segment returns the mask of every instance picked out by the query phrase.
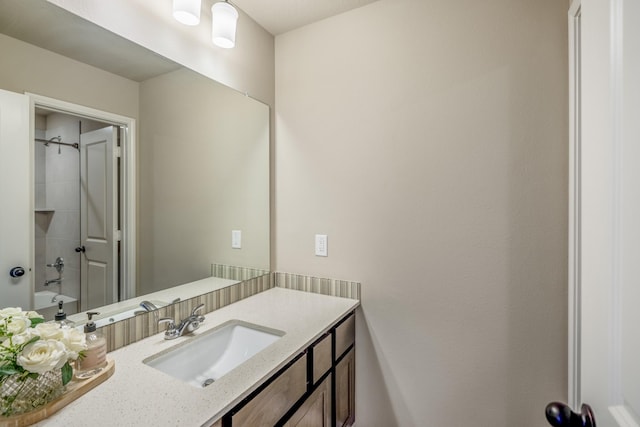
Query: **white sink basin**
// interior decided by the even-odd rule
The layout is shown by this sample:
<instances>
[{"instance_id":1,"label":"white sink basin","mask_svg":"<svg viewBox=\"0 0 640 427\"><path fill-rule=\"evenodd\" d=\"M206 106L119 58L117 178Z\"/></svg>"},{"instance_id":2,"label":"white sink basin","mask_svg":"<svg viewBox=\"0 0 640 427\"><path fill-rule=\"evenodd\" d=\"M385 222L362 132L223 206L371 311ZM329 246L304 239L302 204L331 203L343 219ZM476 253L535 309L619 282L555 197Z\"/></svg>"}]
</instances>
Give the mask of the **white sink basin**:
<instances>
[{"instance_id":1,"label":"white sink basin","mask_svg":"<svg viewBox=\"0 0 640 427\"><path fill-rule=\"evenodd\" d=\"M198 388L206 387L283 336L284 332L267 328L237 320L233 320L223 324L219 327L193 338L184 337L184 343L145 359L143 363Z\"/></svg>"}]
</instances>

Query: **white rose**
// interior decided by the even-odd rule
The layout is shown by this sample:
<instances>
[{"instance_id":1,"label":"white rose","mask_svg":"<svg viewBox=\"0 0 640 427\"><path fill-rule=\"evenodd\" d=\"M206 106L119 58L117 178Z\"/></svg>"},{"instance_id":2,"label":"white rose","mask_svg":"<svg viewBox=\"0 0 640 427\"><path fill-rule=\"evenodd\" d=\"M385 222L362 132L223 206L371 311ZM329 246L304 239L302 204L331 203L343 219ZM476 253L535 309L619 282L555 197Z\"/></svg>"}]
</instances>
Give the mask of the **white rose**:
<instances>
[{"instance_id":1,"label":"white rose","mask_svg":"<svg viewBox=\"0 0 640 427\"><path fill-rule=\"evenodd\" d=\"M78 330L73 328L69 328L67 329L63 329L64 335L62 341L65 345L67 349L67 354L69 359L74 360L78 358L79 352L87 349L86 340L86 335Z\"/></svg>"},{"instance_id":2,"label":"white rose","mask_svg":"<svg viewBox=\"0 0 640 427\"><path fill-rule=\"evenodd\" d=\"M17 359L17 364L21 366L27 371L37 373L43 373L55 369L60 369L67 361L67 355L65 345L61 342L54 340L39 340L26 346Z\"/></svg>"},{"instance_id":3,"label":"white rose","mask_svg":"<svg viewBox=\"0 0 640 427\"><path fill-rule=\"evenodd\" d=\"M30 319L28 317L21 315L14 315L8 320L7 329L7 333L12 333L15 335L22 334L30 327L31 323Z\"/></svg>"},{"instance_id":4,"label":"white rose","mask_svg":"<svg viewBox=\"0 0 640 427\"><path fill-rule=\"evenodd\" d=\"M8 347L11 345L17 346L25 343L30 340L33 336L32 331L32 329L28 329L22 333L15 335L11 337L11 340L6 340L2 342L2 346Z\"/></svg>"},{"instance_id":5,"label":"white rose","mask_svg":"<svg viewBox=\"0 0 640 427\"><path fill-rule=\"evenodd\" d=\"M60 340L62 339L64 335L63 331L60 327L60 323L40 323L35 326L35 335L41 336L41 339L45 340L49 339Z\"/></svg>"},{"instance_id":6,"label":"white rose","mask_svg":"<svg viewBox=\"0 0 640 427\"><path fill-rule=\"evenodd\" d=\"M0 309L0 319L9 318L7 317L14 316L23 316L24 314L21 308L19 307L7 307L3 309Z\"/></svg>"}]
</instances>

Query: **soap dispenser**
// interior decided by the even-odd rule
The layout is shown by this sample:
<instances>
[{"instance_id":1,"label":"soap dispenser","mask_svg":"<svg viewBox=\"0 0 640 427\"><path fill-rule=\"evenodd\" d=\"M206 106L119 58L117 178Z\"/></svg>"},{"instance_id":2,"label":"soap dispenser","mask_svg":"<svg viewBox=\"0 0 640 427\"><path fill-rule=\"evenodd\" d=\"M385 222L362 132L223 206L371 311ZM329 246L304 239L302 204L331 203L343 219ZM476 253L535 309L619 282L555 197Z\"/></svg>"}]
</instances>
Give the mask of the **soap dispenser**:
<instances>
[{"instance_id":1,"label":"soap dispenser","mask_svg":"<svg viewBox=\"0 0 640 427\"><path fill-rule=\"evenodd\" d=\"M58 304L58 311L56 315L54 317L54 321L59 324L62 329L69 328L73 328L75 327L75 323L67 319L67 316L63 309L63 301L59 301Z\"/></svg>"},{"instance_id":2,"label":"soap dispenser","mask_svg":"<svg viewBox=\"0 0 640 427\"><path fill-rule=\"evenodd\" d=\"M75 376L79 379L87 379L97 374L102 371L106 364L106 340L98 330L95 323L92 319L93 316L101 313L96 312L87 312L88 320L84 327L86 338L87 350L85 350L84 357L77 358L76 365L76 372Z\"/></svg>"}]
</instances>

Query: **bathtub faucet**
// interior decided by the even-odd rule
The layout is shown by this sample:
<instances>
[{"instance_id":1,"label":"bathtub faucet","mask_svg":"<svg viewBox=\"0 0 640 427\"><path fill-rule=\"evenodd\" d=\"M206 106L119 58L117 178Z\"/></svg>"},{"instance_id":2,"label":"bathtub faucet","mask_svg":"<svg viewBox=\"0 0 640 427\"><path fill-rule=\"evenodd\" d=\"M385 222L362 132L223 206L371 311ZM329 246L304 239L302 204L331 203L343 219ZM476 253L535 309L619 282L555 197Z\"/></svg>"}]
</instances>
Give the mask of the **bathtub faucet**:
<instances>
[{"instance_id":1,"label":"bathtub faucet","mask_svg":"<svg viewBox=\"0 0 640 427\"><path fill-rule=\"evenodd\" d=\"M44 286L48 286L51 284L61 284L62 278L54 278L56 279L45 280Z\"/></svg>"},{"instance_id":2,"label":"bathtub faucet","mask_svg":"<svg viewBox=\"0 0 640 427\"><path fill-rule=\"evenodd\" d=\"M44 286L48 286L47 287L51 284L57 284L58 286L58 293L53 296L51 300L52 303L57 301L57 297L62 294L62 277L60 277L53 279L45 280Z\"/></svg>"},{"instance_id":3,"label":"bathtub faucet","mask_svg":"<svg viewBox=\"0 0 640 427\"><path fill-rule=\"evenodd\" d=\"M58 296L62 294L62 278L63 280L62 274L64 270L64 259L61 257L57 257L54 263L50 264L46 264L47 267L55 268L58 274L58 278L55 279L45 280L44 286L47 287L51 284L57 284L59 288L57 294L52 298L51 302L56 302Z\"/></svg>"}]
</instances>

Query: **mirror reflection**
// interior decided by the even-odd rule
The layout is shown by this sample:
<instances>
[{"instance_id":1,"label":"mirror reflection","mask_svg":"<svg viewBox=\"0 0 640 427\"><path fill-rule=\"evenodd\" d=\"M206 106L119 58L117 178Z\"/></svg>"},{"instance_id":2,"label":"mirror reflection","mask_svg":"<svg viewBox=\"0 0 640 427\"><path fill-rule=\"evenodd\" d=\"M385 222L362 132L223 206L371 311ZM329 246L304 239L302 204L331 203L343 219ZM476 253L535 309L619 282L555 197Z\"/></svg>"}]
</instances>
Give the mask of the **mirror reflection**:
<instances>
[{"instance_id":1,"label":"mirror reflection","mask_svg":"<svg viewBox=\"0 0 640 427\"><path fill-rule=\"evenodd\" d=\"M35 307L54 306L46 313L52 315L57 308L57 300L63 299L66 313L95 309L137 296L127 307L132 314L145 308L138 303L149 295L150 309L194 296L187 288L176 286L214 276L223 277L215 286L224 286L269 269L269 107L99 28L55 6L39 1L0 1L0 49L8 59L0 72L0 89L20 93L32 93L84 107L106 112L104 118L42 105L35 106L32 148L33 238L29 243L34 257L32 276ZM135 213L135 235L130 249L120 233L127 231L126 200L132 200L131 211ZM113 120L113 115L131 118L135 128ZM124 269L128 262L135 267L135 275L130 280ZM126 175L126 162L132 162L132 175ZM196 286L196 294L214 290ZM127 144L135 144L135 150L129 154ZM167 290L159 299L157 292Z\"/></svg>"}]
</instances>

